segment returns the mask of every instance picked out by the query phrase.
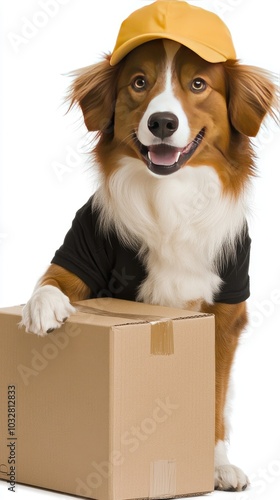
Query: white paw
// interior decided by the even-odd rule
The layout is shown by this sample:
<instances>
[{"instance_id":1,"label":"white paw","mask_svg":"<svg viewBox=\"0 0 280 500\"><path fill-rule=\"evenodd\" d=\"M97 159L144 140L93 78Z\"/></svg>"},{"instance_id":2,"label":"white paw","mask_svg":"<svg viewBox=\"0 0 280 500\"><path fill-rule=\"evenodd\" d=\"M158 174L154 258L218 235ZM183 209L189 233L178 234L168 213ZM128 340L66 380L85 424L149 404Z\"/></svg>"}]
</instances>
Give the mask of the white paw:
<instances>
[{"instance_id":1,"label":"white paw","mask_svg":"<svg viewBox=\"0 0 280 500\"><path fill-rule=\"evenodd\" d=\"M45 285L37 289L24 307L22 313L22 320L19 325L20 327L24 326L27 332L38 334L39 336L43 336L55 329L60 327L66 320L69 316L75 312L75 308L69 303L69 298L56 287L49 285Z\"/></svg>"},{"instance_id":2,"label":"white paw","mask_svg":"<svg viewBox=\"0 0 280 500\"><path fill-rule=\"evenodd\" d=\"M249 481L247 477L241 469L231 464L230 463L227 457L226 444L224 441L219 440L215 447L215 489L219 490L228 491L240 491L245 490L249 483Z\"/></svg>"},{"instance_id":3,"label":"white paw","mask_svg":"<svg viewBox=\"0 0 280 500\"><path fill-rule=\"evenodd\" d=\"M228 491L242 491L246 489L249 483L248 477L245 474L241 469L233 465L229 464L221 465L215 467L215 489L219 490Z\"/></svg>"}]
</instances>

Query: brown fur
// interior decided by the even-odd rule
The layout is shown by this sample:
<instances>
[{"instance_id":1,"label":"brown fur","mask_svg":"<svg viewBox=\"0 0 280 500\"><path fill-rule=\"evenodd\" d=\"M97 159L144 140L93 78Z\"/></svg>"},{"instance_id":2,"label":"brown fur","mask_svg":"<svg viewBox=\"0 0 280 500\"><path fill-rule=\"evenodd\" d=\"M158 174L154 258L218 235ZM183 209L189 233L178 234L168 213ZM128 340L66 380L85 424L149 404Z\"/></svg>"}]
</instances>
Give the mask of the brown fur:
<instances>
[{"instance_id":1,"label":"brown fur","mask_svg":"<svg viewBox=\"0 0 280 500\"><path fill-rule=\"evenodd\" d=\"M201 309L203 312L215 314L215 346L216 368L216 424L215 439L217 441L226 439L225 433L224 410L226 399L231 368L240 335L247 323L246 302L236 304L227 304L217 303L213 305L203 304Z\"/></svg>"},{"instance_id":2,"label":"brown fur","mask_svg":"<svg viewBox=\"0 0 280 500\"><path fill-rule=\"evenodd\" d=\"M72 273L62 267L55 264L51 264L45 273L40 280L40 286L46 285L50 285L58 287L65 295L69 297L71 303L80 300L89 298L90 294L90 290L85 284L82 280Z\"/></svg>"}]
</instances>

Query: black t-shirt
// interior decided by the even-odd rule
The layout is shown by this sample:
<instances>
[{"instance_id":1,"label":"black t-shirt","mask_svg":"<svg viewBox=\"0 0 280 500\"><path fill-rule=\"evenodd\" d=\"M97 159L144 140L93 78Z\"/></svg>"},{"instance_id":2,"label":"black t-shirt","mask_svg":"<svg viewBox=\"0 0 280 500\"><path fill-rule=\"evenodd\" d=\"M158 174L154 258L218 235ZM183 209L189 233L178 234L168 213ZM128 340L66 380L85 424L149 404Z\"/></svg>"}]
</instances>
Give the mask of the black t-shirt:
<instances>
[{"instance_id":1,"label":"black t-shirt","mask_svg":"<svg viewBox=\"0 0 280 500\"><path fill-rule=\"evenodd\" d=\"M79 209L65 238L63 244L56 252L52 262L64 268L78 276L91 290L90 298L103 297L111 297L135 301L138 290L140 285L146 277L146 270L136 250L126 246L121 242L114 231L104 234L100 228L98 220L99 214L98 209L92 209L92 196L83 207ZM219 292L214 298L214 302L221 302L231 304L242 302L249 297L249 277L248 272L251 241L246 227L242 241L237 241L235 254L231 261L223 265L220 274L223 282Z\"/></svg>"}]
</instances>

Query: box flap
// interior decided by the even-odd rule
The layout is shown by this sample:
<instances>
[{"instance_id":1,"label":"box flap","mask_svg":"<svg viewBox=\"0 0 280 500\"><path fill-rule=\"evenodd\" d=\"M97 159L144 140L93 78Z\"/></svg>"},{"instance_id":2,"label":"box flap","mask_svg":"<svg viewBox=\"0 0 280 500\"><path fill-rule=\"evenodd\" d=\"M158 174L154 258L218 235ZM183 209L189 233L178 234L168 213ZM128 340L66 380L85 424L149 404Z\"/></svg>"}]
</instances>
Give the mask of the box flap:
<instances>
[{"instance_id":1,"label":"box flap","mask_svg":"<svg viewBox=\"0 0 280 500\"><path fill-rule=\"evenodd\" d=\"M77 313L71 316L68 321L79 323L77 322L85 323L89 322L97 325L101 324L105 326L116 326L128 324L143 323L149 322L150 323L171 319L172 320L194 318L210 315L207 314L176 308L161 306L110 298L102 298L98 299L91 299L77 302L73 305L77 308Z\"/></svg>"},{"instance_id":2,"label":"box flap","mask_svg":"<svg viewBox=\"0 0 280 500\"><path fill-rule=\"evenodd\" d=\"M108 327L113 326L118 326L127 324L152 323L170 319L174 320L179 319L191 319L205 316L209 316L208 314L176 308L146 304L139 302L128 301L112 298L99 298L95 299L89 299L73 303L76 309L76 313L71 315L66 322L80 324L89 324ZM0 309L0 314L7 314L21 317L23 305L16 306Z\"/></svg>"}]
</instances>

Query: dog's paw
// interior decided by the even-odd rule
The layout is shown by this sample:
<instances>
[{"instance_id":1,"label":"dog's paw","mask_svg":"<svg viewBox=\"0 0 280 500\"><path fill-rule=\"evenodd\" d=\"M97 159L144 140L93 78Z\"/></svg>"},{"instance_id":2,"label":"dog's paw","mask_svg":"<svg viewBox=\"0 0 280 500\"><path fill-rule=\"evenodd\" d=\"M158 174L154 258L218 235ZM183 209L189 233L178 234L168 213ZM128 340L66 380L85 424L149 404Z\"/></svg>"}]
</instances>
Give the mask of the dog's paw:
<instances>
[{"instance_id":1,"label":"dog's paw","mask_svg":"<svg viewBox=\"0 0 280 500\"><path fill-rule=\"evenodd\" d=\"M22 320L19 324L20 328L24 326L27 332L34 333L40 336L43 336L61 326L71 314L75 313L75 308L69 303L69 298L65 295L56 287L49 285L45 285L37 289L24 307L22 313Z\"/></svg>"},{"instance_id":2,"label":"dog's paw","mask_svg":"<svg viewBox=\"0 0 280 500\"><path fill-rule=\"evenodd\" d=\"M215 467L215 489L219 490L228 491L242 491L246 489L249 484L249 479L241 469L235 466L230 464L225 464L227 465L222 465Z\"/></svg>"}]
</instances>

